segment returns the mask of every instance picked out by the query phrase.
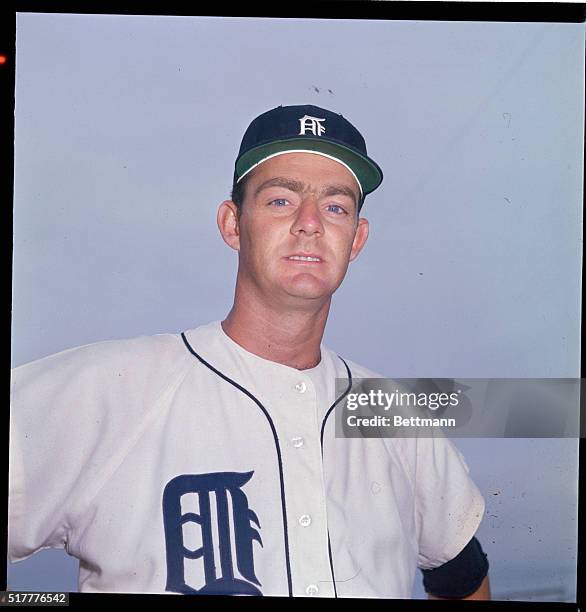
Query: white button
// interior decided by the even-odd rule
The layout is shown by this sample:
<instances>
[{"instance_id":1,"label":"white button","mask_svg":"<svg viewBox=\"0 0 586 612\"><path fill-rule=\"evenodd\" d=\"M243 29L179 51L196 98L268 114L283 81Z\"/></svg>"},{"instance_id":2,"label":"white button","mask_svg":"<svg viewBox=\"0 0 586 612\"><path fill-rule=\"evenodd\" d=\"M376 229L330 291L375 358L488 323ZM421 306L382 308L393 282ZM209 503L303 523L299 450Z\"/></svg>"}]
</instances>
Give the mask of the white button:
<instances>
[{"instance_id":1,"label":"white button","mask_svg":"<svg viewBox=\"0 0 586 612\"><path fill-rule=\"evenodd\" d=\"M306 383L302 381L295 385L295 389L300 393L304 393L306 391L307 387Z\"/></svg>"},{"instance_id":2,"label":"white button","mask_svg":"<svg viewBox=\"0 0 586 612\"><path fill-rule=\"evenodd\" d=\"M306 594L309 596L314 596L318 594L319 590L318 586L314 584L311 584L307 586L306 590Z\"/></svg>"},{"instance_id":3,"label":"white button","mask_svg":"<svg viewBox=\"0 0 586 612\"><path fill-rule=\"evenodd\" d=\"M303 516L299 517L299 522L301 526L306 527L310 525L312 520L310 516L308 515L301 515Z\"/></svg>"},{"instance_id":4,"label":"white button","mask_svg":"<svg viewBox=\"0 0 586 612\"><path fill-rule=\"evenodd\" d=\"M292 445L296 448L299 448L303 446L304 444L304 439L301 437L295 437L291 439L291 441Z\"/></svg>"}]
</instances>

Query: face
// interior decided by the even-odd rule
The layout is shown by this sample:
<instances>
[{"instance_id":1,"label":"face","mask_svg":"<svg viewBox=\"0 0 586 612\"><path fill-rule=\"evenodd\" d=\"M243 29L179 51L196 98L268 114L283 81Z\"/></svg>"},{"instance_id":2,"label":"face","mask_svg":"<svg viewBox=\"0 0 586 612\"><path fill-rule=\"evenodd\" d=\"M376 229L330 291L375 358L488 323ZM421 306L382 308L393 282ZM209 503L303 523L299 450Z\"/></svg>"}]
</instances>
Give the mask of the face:
<instances>
[{"instance_id":1,"label":"face","mask_svg":"<svg viewBox=\"0 0 586 612\"><path fill-rule=\"evenodd\" d=\"M342 282L349 262L356 258L366 241L368 234L368 221L358 218L357 207L360 195L359 187L353 176L342 164L322 156L309 153L287 153L269 159L253 170L246 186L246 195L239 218L234 203L227 200L219 207L218 222L224 240L239 252L238 284L272 301L276 300L293 305L327 301Z\"/></svg>"}]
</instances>

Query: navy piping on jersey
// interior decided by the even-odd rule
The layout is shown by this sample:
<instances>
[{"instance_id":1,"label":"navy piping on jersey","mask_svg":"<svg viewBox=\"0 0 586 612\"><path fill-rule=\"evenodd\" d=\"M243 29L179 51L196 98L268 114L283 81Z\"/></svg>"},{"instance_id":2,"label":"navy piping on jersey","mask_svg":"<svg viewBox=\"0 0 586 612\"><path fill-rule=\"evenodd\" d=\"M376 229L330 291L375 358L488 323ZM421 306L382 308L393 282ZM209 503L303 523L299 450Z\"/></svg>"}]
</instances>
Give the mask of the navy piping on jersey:
<instances>
[{"instance_id":1,"label":"navy piping on jersey","mask_svg":"<svg viewBox=\"0 0 586 612\"><path fill-rule=\"evenodd\" d=\"M251 399L261 410L266 417L272 430L277 453L280 482L284 535L286 566L289 596L292 597L292 583L289 553L288 533L285 500L284 482L282 462L280 446L275 426L271 418L266 409L258 399L250 392L245 388L222 373L201 357L190 345L184 333L180 334L188 350L204 365L221 378L235 387Z\"/></svg>"},{"instance_id":2,"label":"navy piping on jersey","mask_svg":"<svg viewBox=\"0 0 586 612\"><path fill-rule=\"evenodd\" d=\"M352 386L352 377L350 369L344 359L338 355L339 359L343 362L347 372L348 380L348 386L342 395L338 398L334 402L327 412L323 420L320 435L320 441L322 460L323 465L323 440L326 422L329 416L335 407L349 392ZM330 567L332 575L335 599L337 597L337 593L331 546L329 531L329 526L328 528L328 550Z\"/></svg>"},{"instance_id":3,"label":"navy piping on jersey","mask_svg":"<svg viewBox=\"0 0 586 612\"><path fill-rule=\"evenodd\" d=\"M338 357L343 363L346 369L348 378L348 385L344 392L338 397L329 409L324 417L322 424L320 436L320 441L323 457L323 439L326 422L329 416L339 402L348 394L351 389L353 381L351 372L348 365L343 358L338 355Z\"/></svg>"}]
</instances>

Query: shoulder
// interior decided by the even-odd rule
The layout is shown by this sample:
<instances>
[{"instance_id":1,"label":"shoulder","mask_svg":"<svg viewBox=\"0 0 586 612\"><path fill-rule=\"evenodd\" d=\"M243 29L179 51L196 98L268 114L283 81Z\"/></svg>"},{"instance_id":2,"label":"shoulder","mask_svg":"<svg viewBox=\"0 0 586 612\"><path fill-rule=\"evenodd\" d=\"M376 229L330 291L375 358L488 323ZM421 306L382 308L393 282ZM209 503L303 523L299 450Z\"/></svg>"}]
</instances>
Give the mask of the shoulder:
<instances>
[{"instance_id":1,"label":"shoulder","mask_svg":"<svg viewBox=\"0 0 586 612\"><path fill-rule=\"evenodd\" d=\"M127 379L147 378L156 373L168 373L177 367L186 357L185 347L179 334L158 334L158 335L103 341L71 348L22 365L12 370L12 382L14 389L33 381L42 386L69 385L80 383L96 382L101 379L122 382Z\"/></svg>"},{"instance_id":2,"label":"shoulder","mask_svg":"<svg viewBox=\"0 0 586 612\"><path fill-rule=\"evenodd\" d=\"M132 338L101 341L84 345L73 347L24 364L13 369L13 373L19 373L29 369L41 370L56 366L75 365L79 366L100 365L109 366L124 363L132 363L139 364L151 360L159 360L164 359L184 348L181 338L179 334L160 334L149 336L140 336Z\"/></svg>"},{"instance_id":3,"label":"shoulder","mask_svg":"<svg viewBox=\"0 0 586 612\"><path fill-rule=\"evenodd\" d=\"M191 361L180 336L175 334L163 334L154 336L142 336L130 339L105 341L72 348L23 365L12 370L11 391L11 426L15 438L28 435L30 440L61 440L65 432L75 431L76 447L82 455L83 449L105 444L105 448L113 448L116 444L113 440L122 440L131 435L143 418L162 405L179 386L188 374ZM68 449L73 442L66 442Z\"/></svg>"}]
</instances>

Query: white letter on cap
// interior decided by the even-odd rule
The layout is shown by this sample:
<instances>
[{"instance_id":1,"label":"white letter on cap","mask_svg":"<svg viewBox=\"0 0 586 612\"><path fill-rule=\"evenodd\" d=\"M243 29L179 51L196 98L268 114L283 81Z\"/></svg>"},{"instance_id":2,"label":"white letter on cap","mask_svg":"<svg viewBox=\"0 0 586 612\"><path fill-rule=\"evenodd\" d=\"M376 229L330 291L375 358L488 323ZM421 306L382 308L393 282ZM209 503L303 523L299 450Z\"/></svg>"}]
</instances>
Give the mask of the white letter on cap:
<instances>
[{"instance_id":1,"label":"white letter on cap","mask_svg":"<svg viewBox=\"0 0 586 612\"><path fill-rule=\"evenodd\" d=\"M310 131L314 136L322 136L325 132L325 127L319 122L324 122L326 118L317 118L306 115L300 119L300 130L299 135L305 135L306 131Z\"/></svg>"}]
</instances>

